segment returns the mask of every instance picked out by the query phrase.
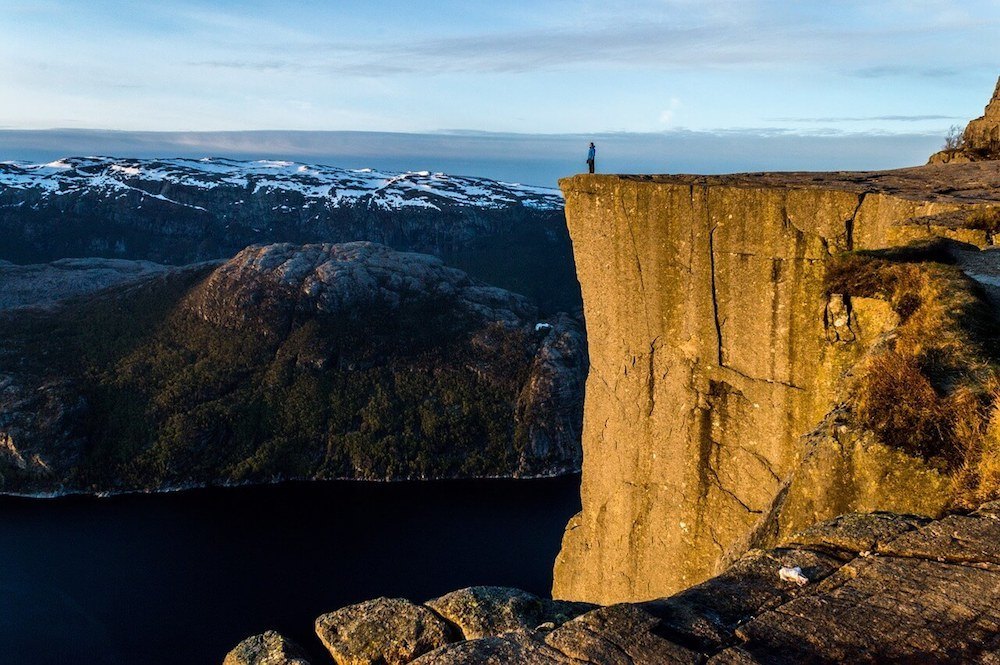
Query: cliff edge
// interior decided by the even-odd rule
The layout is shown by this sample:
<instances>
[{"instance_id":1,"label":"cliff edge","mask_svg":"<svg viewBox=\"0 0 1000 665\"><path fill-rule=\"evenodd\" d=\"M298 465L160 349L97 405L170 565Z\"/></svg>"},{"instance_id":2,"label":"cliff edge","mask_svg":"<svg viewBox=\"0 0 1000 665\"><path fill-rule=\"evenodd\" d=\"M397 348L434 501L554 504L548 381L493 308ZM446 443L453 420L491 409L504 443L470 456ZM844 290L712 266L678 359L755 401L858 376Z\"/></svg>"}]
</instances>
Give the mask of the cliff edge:
<instances>
[{"instance_id":1,"label":"cliff edge","mask_svg":"<svg viewBox=\"0 0 1000 665\"><path fill-rule=\"evenodd\" d=\"M991 324L978 314L994 307L986 290L1000 284L993 242L995 206L1000 205L1000 163L981 162L868 173L770 173L721 176L576 176L561 181L585 309L591 364L585 398L582 511L569 522L555 570L554 597L603 603L659 598L709 578L752 546L771 546L794 531L845 512L880 510L935 516L962 501L963 487L983 500L989 489L961 472L980 463L991 407ZM895 418L877 410L878 400L905 400L911 388L929 390L925 398L936 415ZM959 417L962 395L968 396L968 425L978 433L960 441L941 441L944 420ZM905 432L926 425L910 442ZM912 245L937 237L937 244ZM957 348L980 350L961 355Z\"/></svg>"},{"instance_id":2,"label":"cliff edge","mask_svg":"<svg viewBox=\"0 0 1000 665\"><path fill-rule=\"evenodd\" d=\"M934 521L888 513L848 514L805 530L770 550L750 550L721 575L672 596L646 602L597 607L542 599L514 589L479 587L460 590L419 605L404 599L379 598L340 609L317 618L313 663L348 665L469 665L487 663L518 663L523 665L642 664L951 663L995 663L1000 646L996 626L1000 618L996 600L1000 558L1000 503L991 503L971 514ZM223 665L307 665L303 650L272 630L243 640L226 658Z\"/></svg>"}]
</instances>

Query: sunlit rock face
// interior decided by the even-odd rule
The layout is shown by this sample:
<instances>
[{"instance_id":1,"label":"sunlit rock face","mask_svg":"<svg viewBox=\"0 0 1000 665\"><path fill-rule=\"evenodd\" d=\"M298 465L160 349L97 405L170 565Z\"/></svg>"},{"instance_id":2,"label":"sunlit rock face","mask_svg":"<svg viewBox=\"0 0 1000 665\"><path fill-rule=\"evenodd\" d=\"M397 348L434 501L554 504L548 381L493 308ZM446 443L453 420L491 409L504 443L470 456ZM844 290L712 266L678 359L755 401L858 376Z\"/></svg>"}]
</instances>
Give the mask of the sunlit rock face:
<instances>
[{"instance_id":1,"label":"sunlit rock face","mask_svg":"<svg viewBox=\"0 0 1000 665\"><path fill-rule=\"evenodd\" d=\"M1000 159L1000 79L998 79L996 87L992 97L985 109L983 115L969 122L961 136L961 146L943 150L931 156L929 164L958 163Z\"/></svg>"},{"instance_id":2,"label":"sunlit rock face","mask_svg":"<svg viewBox=\"0 0 1000 665\"><path fill-rule=\"evenodd\" d=\"M591 367L586 387L582 511L569 522L555 570L554 594L561 598L605 603L656 598L706 579L768 532L770 538L847 511L884 509L935 515L947 504L950 480L920 459L887 450L862 433L845 431L835 412L849 388L848 373L898 322L886 302L854 298L847 309L842 295L825 293L824 278L830 258L847 250L900 246L915 238L942 235L987 245L987 232L941 225L949 214L997 204L1000 165L986 162L877 173L761 174L707 177L667 176L578 176L561 181L584 301Z\"/></svg>"}]
</instances>

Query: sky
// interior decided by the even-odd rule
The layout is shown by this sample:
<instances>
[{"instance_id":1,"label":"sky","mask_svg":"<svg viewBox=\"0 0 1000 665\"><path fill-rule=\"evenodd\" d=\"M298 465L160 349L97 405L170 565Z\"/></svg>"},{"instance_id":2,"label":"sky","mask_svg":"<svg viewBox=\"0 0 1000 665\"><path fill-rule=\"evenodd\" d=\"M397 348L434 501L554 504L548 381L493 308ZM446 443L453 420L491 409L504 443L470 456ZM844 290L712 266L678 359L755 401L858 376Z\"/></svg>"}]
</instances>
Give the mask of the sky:
<instances>
[{"instance_id":1,"label":"sky","mask_svg":"<svg viewBox=\"0 0 1000 665\"><path fill-rule=\"evenodd\" d=\"M865 166L903 165L919 145L938 144L949 127L981 114L1000 71L1000 3L996 0L785 0L536 0L532 2L478 2L463 0L354 2L301 0L124 1L114 0L3 0L0 35L0 130L74 129L185 133L189 145L202 132L281 130L435 135L454 146L469 144L468 136L478 134L482 147L508 136L511 160L526 137L603 138L598 151L605 163L657 165L625 154L642 147L641 135L671 151L690 147L690 137L705 139L696 149L718 149L718 140L743 141L728 152L739 154L759 143L763 151L740 161L720 153L716 163L780 169L790 161L775 148L793 151L792 168L833 168L833 158L810 151L828 145L882 147ZM0 136L0 160L28 154ZM663 168L700 164L673 154ZM35 134L38 150L64 134ZM219 144L218 135L201 134L207 149ZM777 136L787 139L770 146L757 139ZM260 146L262 153L281 148L273 140ZM172 136L164 136L163 150L176 149ZM318 157L341 158L347 153L328 152Z\"/></svg>"}]
</instances>

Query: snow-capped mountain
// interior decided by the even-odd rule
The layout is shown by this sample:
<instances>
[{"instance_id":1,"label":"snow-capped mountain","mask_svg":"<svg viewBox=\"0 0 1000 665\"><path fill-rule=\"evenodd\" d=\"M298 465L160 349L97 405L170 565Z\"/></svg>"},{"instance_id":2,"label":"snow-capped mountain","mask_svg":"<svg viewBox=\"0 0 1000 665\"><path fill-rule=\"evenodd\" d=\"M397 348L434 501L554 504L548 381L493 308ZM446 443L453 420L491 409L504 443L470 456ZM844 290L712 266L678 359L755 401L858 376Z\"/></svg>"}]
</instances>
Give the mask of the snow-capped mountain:
<instances>
[{"instance_id":1,"label":"snow-capped mountain","mask_svg":"<svg viewBox=\"0 0 1000 665\"><path fill-rule=\"evenodd\" d=\"M63 258L94 257L143 260L174 265L229 258L249 245L285 242L298 244L373 241L400 250L432 254L482 280L532 297L544 309L573 309L580 301L562 200L558 190L429 172L393 173L274 161L241 161L226 159L135 159L100 157L74 157L43 164L0 161L0 259L22 264L48 262Z\"/></svg>"},{"instance_id":2,"label":"snow-capped mountain","mask_svg":"<svg viewBox=\"0 0 1000 665\"><path fill-rule=\"evenodd\" d=\"M223 188L256 194L263 191L301 194L309 206L360 207L388 210L423 208L438 210L451 205L493 209L521 206L541 210L559 210L564 203L558 190L425 171L393 173L364 169L355 170L283 161L239 161L219 158L189 159L131 159L100 157L63 159L45 164L0 162L0 187L18 190L37 190L47 195L65 195L82 191L100 192L108 196L125 196L131 193L179 206L202 208L167 195L164 190L171 188L206 191Z\"/></svg>"}]
</instances>

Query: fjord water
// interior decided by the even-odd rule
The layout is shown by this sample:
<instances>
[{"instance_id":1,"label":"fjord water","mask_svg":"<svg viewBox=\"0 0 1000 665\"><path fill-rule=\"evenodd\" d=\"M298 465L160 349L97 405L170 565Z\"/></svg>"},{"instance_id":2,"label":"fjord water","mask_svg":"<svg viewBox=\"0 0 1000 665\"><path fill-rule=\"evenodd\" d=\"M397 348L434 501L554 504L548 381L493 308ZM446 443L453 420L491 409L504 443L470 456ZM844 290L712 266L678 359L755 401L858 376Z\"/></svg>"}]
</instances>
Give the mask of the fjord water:
<instances>
[{"instance_id":1,"label":"fjord water","mask_svg":"<svg viewBox=\"0 0 1000 665\"><path fill-rule=\"evenodd\" d=\"M273 627L296 639L318 657L321 647L311 632L313 619L322 613L378 596L401 596L420 601L469 585L512 585L546 596L550 590L552 566L567 519L579 509L579 477L528 481L491 480L383 484L351 482L299 483L263 487L194 490L169 494L39 499L0 497L0 662L22 665L85 663L92 665L131 664L221 663L225 653L244 637Z\"/></svg>"}]
</instances>

